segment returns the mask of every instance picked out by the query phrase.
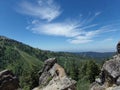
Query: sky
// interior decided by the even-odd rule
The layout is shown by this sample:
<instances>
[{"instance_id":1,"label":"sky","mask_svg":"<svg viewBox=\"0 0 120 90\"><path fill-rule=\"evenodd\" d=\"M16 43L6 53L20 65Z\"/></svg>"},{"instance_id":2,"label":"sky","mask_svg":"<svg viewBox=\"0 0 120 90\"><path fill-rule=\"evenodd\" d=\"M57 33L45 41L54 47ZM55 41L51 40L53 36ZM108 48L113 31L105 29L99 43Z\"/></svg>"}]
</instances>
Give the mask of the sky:
<instances>
[{"instance_id":1,"label":"sky","mask_svg":"<svg viewBox=\"0 0 120 90\"><path fill-rule=\"evenodd\" d=\"M0 0L0 35L5 36L24 43L34 47L39 48L45 50L57 51L78 52L86 52L90 51L97 52L109 52L116 51L116 45L120 39L120 0Z\"/></svg>"}]
</instances>

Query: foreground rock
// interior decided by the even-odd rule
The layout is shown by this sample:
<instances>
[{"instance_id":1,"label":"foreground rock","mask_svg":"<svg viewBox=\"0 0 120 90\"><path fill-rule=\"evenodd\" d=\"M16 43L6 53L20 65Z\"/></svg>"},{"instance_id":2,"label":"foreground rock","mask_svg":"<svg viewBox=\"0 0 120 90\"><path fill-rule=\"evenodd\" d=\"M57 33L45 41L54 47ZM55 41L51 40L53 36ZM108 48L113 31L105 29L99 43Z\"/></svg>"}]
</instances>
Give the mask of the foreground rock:
<instances>
[{"instance_id":1,"label":"foreground rock","mask_svg":"<svg viewBox=\"0 0 120 90\"><path fill-rule=\"evenodd\" d=\"M91 86L91 90L120 90L120 51L119 53L120 49L120 43L118 43L117 48L117 53L118 51L117 55L113 56L113 58L108 61L105 62L103 66L100 74L100 78L96 79L96 83L95 81Z\"/></svg>"},{"instance_id":2,"label":"foreground rock","mask_svg":"<svg viewBox=\"0 0 120 90\"><path fill-rule=\"evenodd\" d=\"M55 58L51 58L47 60L46 59L45 64L43 68L39 73L40 73L39 83L39 87L38 87L32 90L76 90L75 84L76 86L76 81L75 81L70 78L68 78L63 68L58 64L57 65L57 60Z\"/></svg>"},{"instance_id":3,"label":"foreground rock","mask_svg":"<svg viewBox=\"0 0 120 90\"><path fill-rule=\"evenodd\" d=\"M0 90L19 90L17 89L21 90L18 88L20 88L19 83L19 81L17 77L9 70L3 70L5 71L1 71L0 74Z\"/></svg>"},{"instance_id":4,"label":"foreground rock","mask_svg":"<svg viewBox=\"0 0 120 90\"><path fill-rule=\"evenodd\" d=\"M119 53L120 55L120 40L119 43L117 45L117 53Z\"/></svg>"}]
</instances>

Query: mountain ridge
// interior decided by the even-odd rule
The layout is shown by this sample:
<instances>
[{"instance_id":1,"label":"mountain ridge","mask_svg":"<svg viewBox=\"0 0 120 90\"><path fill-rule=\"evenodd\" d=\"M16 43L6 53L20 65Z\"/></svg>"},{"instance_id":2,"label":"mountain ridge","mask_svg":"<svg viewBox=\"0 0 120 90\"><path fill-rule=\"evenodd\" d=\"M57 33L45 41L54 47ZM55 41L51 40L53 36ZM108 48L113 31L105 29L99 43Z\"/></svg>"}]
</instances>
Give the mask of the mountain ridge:
<instances>
[{"instance_id":1,"label":"mountain ridge","mask_svg":"<svg viewBox=\"0 0 120 90\"><path fill-rule=\"evenodd\" d=\"M84 74L87 72L87 69L84 69L84 67L89 69L89 67L93 68L94 69L93 65L94 66L98 69L95 69L99 71L99 69L95 59L85 56L73 53L63 52L59 52L47 51L36 48L34 48L28 45L18 41L11 39L2 36L1 38L0 36L0 71L7 69L12 70L15 75L19 76L20 80L20 85L23 90L29 90L33 89L33 88L38 86L39 74L38 75L39 70L43 67L44 61L45 60L49 58L54 57L57 59L58 64L62 66L65 70L67 75L73 79L76 80L78 80L79 77L84 77L82 76L77 76L79 75L78 73L80 72ZM92 82L94 78L97 74L96 72L91 80ZM92 70L88 72L89 74L90 72L91 74ZM82 71L83 69L85 73L81 72ZM90 75L88 74L89 76L87 77L90 77ZM89 85L88 81L87 84L88 85ZM86 88L89 86L85 87ZM78 70L82 70L80 71ZM92 64L89 64L90 63ZM78 83L79 85L79 82Z\"/></svg>"},{"instance_id":2,"label":"mountain ridge","mask_svg":"<svg viewBox=\"0 0 120 90\"><path fill-rule=\"evenodd\" d=\"M0 36L0 71L5 70L3 69L8 69L13 71L18 77L19 75L20 81L20 85L23 90L30 90L35 87L38 86L39 75L38 74L39 71L43 65L44 61L45 60L49 58L53 57L57 58L59 64L63 66L65 66L64 67L71 76L72 74L72 73L70 74L71 67L68 71L68 67L70 63L71 65L71 62L84 60L88 59L85 57L83 58L82 56L73 54L71 53L61 52L63 53L59 52L58 53L50 51L46 51L36 48L34 48L21 42L11 39L8 38L3 36Z\"/></svg>"}]
</instances>

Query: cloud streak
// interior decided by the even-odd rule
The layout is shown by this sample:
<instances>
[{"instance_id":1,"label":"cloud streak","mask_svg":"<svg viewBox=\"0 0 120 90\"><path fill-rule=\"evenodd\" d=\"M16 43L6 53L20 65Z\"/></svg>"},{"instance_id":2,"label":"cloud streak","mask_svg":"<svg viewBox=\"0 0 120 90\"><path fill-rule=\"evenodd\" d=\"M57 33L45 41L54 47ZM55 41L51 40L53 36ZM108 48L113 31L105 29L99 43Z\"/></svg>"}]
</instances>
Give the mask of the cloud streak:
<instances>
[{"instance_id":1,"label":"cloud streak","mask_svg":"<svg viewBox=\"0 0 120 90\"><path fill-rule=\"evenodd\" d=\"M20 8L19 12L24 13L22 14L26 14L34 17L37 18L41 19L46 20L49 22L53 20L58 17L61 13L60 6L53 1L55 0L38 0L37 2L33 4L33 3L25 1L20 4Z\"/></svg>"},{"instance_id":2,"label":"cloud streak","mask_svg":"<svg viewBox=\"0 0 120 90\"><path fill-rule=\"evenodd\" d=\"M110 28L114 26L110 26L109 28L104 28L108 26L104 26L102 27L101 27L95 30L89 31L83 31L85 32L81 35L79 35L73 38L68 40L70 43L75 44L81 44L85 43L92 42L94 38L99 37L103 36L101 35L103 34L113 32L117 30L111 30Z\"/></svg>"},{"instance_id":3,"label":"cloud streak","mask_svg":"<svg viewBox=\"0 0 120 90\"><path fill-rule=\"evenodd\" d=\"M42 23L38 22L31 25L33 26L29 28L31 29L36 33L50 35L58 36L69 37L74 37L80 34L81 33L78 27L80 26L76 24L78 23L69 22L65 22L53 23Z\"/></svg>"},{"instance_id":4,"label":"cloud streak","mask_svg":"<svg viewBox=\"0 0 120 90\"><path fill-rule=\"evenodd\" d=\"M62 14L60 5L59 5L53 0L38 0L35 5L35 2L34 4L29 2L23 2L20 4L21 8L21 10L20 12L28 15L33 16L34 20L32 21L30 26L27 27L27 29L29 29L33 31L34 33L41 34L49 35L54 36L59 36L67 38L67 41L72 44L79 44L88 43L94 41L94 38L102 36L102 34L108 33L111 32L115 32L116 30L114 26L115 25L110 25L100 26L96 24L91 24L91 23L95 18L101 14L101 12L97 12L94 14L92 16L90 12L88 15L88 17L84 18L82 16L82 15L79 17L83 19L77 19L78 20L73 19L69 19L58 22L52 21L59 17L61 13ZM41 21L41 20L45 20L46 21Z\"/></svg>"},{"instance_id":5,"label":"cloud streak","mask_svg":"<svg viewBox=\"0 0 120 90\"><path fill-rule=\"evenodd\" d=\"M96 29L93 28L97 26L97 24L94 24L86 25L83 23L76 20L77 21L74 21L70 20L57 23L41 23L40 21L34 20L31 26L32 27L27 28L30 29L35 33L40 34L42 34L54 36L60 36L68 38L68 40L66 40L72 44L81 44L91 42L95 39L94 38L102 36L104 34L112 32L114 32L117 30L113 27L116 25L108 25L99 27Z\"/></svg>"}]
</instances>

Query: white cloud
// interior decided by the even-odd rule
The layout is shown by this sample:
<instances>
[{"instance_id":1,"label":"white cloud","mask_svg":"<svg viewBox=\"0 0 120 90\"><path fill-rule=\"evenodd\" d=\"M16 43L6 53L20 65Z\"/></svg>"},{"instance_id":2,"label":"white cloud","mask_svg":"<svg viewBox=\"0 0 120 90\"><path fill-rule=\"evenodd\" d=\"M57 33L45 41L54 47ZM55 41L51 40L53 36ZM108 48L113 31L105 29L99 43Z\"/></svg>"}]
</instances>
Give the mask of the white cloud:
<instances>
[{"instance_id":1,"label":"white cloud","mask_svg":"<svg viewBox=\"0 0 120 90\"><path fill-rule=\"evenodd\" d=\"M115 39L112 38L108 38L103 41L111 41Z\"/></svg>"},{"instance_id":2,"label":"white cloud","mask_svg":"<svg viewBox=\"0 0 120 90\"><path fill-rule=\"evenodd\" d=\"M18 11L20 12L24 14L25 14L36 17L42 19L47 20L49 22L53 20L58 17L61 13L60 6L53 1L55 0L38 0L37 2L33 4L33 3L25 1L20 4L20 8L22 8Z\"/></svg>"},{"instance_id":3,"label":"white cloud","mask_svg":"<svg viewBox=\"0 0 120 90\"><path fill-rule=\"evenodd\" d=\"M62 22L56 23L50 23L52 22L48 23L49 22L45 23L42 23L37 20L34 20L32 23L32 27L28 28L31 29L32 29L33 32L38 34L42 34L56 36L62 36L68 38L68 40L67 41L73 44L79 44L91 42L93 41L95 37L98 37L103 34L115 31L113 27L113 25L109 25L98 27L100 28L95 29L93 28L97 26L97 24L88 25L88 26L83 24L76 20L77 21L73 20L75 21L70 20ZM91 29L93 30L88 30Z\"/></svg>"},{"instance_id":4,"label":"white cloud","mask_svg":"<svg viewBox=\"0 0 120 90\"><path fill-rule=\"evenodd\" d=\"M114 26L112 25L103 26L95 30L89 31L86 32L85 30L84 33L82 35L79 35L73 38L68 40L70 43L72 43L72 44L82 44L82 43L88 43L88 42L92 42L94 40L94 38L102 36L102 34L105 34L110 32L113 32L117 30L114 30L114 28L113 28ZM108 40L111 40L110 38L109 39L104 39L108 41ZM109 26L109 27L108 27ZM88 28L89 29L89 28Z\"/></svg>"},{"instance_id":5,"label":"white cloud","mask_svg":"<svg viewBox=\"0 0 120 90\"><path fill-rule=\"evenodd\" d=\"M95 15L96 16L100 15L102 13L100 12L96 12Z\"/></svg>"},{"instance_id":6,"label":"white cloud","mask_svg":"<svg viewBox=\"0 0 120 90\"><path fill-rule=\"evenodd\" d=\"M79 44L91 42L93 41L92 38L96 36L98 33L99 35L99 31L97 30L95 31L91 31L85 32L81 35L80 35L68 40L70 43L75 44Z\"/></svg>"},{"instance_id":7,"label":"white cloud","mask_svg":"<svg viewBox=\"0 0 120 90\"><path fill-rule=\"evenodd\" d=\"M69 39L68 41L73 44L80 44L87 43L93 41L91 38L92 37L86 36L78 36L73 39Z\"/></svg>"},{"instance_id":8,"label":"white cloud","mask_svg":"<svg viewBox=\"0 0 120 90\"><path fill-rule=\"evenodd\" d=\"M33 16L33 20L29 26L26 28L32 30L34 33L41 34L49 35L54 36L61 36L67 38L67 41L73 44L79 44L86 43L94 41L94 37L95 38L103 34L111 32L116 31L114 25L99 26L99 28L97 24L91 24L91 23L95 18L101 14L101 12L97 12L93 15L92 16L90 12L86 18L85 17L84 19L82 14L80 15L80 19L74 20L76 19L67 19L67 21L63 20L62 22L53 22L53 20L60 16L61 12L60 5L56 4L54 0L37 0L37 2L33 4L34 3L27 2L23 2L19 5L21 5L21 12L28 15ZM43 20L47 20L47 22L45 21L43 21ZM42 18L42 21L41 20Z\"/></svg>"},{"instance_id":9,"label":"white cloud","mask_svg":"<svg viewBox=\"0 0 120 90\"><path fill-rule=\"evenodd\" d=\"M74 37L80 34L81 33L79 29L78 28L79 26L75 23L67 22L64 22L60 23L35 23L31 29L33 30L33 32L41 34L41 33L44 34L58 36L70 37ZM33 22L35 22L34 20Z\"/></svg>"},{"instance_id":10,"label":"white cloud","mask_svg":"<svg viewBox=\"0 0 120 90\"><path fill-rule=\"evenodd\" d=\"M89 12L87 17L85 18L84 19L82 13L80 16L82 19L81 24L83 25L87 25L91 23L95 18L101 14L101 12L96 12L94 15L90 12ZM95 25L95 24L94 23L94 25Z\"/></svg>"}]
</instances>

